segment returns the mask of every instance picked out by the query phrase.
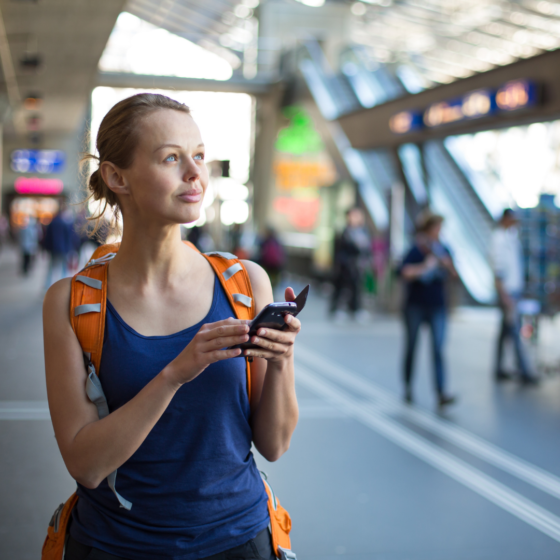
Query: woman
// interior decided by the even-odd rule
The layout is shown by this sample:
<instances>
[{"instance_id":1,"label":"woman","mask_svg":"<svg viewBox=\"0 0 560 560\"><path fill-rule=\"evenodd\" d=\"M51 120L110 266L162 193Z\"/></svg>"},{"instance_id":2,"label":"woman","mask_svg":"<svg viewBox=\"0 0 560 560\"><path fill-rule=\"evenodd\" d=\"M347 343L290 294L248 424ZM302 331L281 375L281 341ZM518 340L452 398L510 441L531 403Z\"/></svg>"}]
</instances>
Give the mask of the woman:
<instances>
[{"instance_id":1,"label":"woman","mask_svg":"<svg viewBox=\"0 0 560 560\"><path fill-rule=\"evenodd\" d=\"M443 359L443 346L447 319L445 285L445 281L448 276L457 276L449 250L440 242L439 237L444 217L435 214L427 213L420 217L417 229L418 233L414 244L405 257L401 269L401 274L407 285L404 313L406 332L406 349L404 367L405 401L409 403L413 401L412 384L413 361L419 329L423 323L427 323L431 329L434 366L434 381L440 407L454 403L455 398L445 393L445 375Z\"/></svg>"},{"instance_id":2,"label":"woman","mask_svg":"<svg viewBox=\"0 0 560 560\"><path fill-rule=\"evenodd\" d=\"M180 224L197 221L208 180L201 135L186 106L161 95L140 94L121 101L106 114L97 136L99 167L88 181L92 197L122 213L123 233L120 249L108 268L107 314L100 375L111 413L100 421L96 407L86 398L82 351L68 319L70 280L56 282L46 294L44 305L44 338L48 399L57 442L69 472L78 483L79 502L74 510L65 559L125 559L274 558L268 533L267 496L250 450L252 441L266 460L275 461L286 451L297 422L298 411L294 385L293 345L301 324L295 317L287 317L288 331L261 330L252 340L259 348L243 352L253 358L251 404L247 400L245 360L240 351L223 349L248 340L248 324L235 318L221 286L205 258L181 242ZM257 312L273 300L270 281L259 265L244 261L252 284ZM119 492L134 504L130 511L122 510L104 479L117 468ZM286 299L295 300L293 289L286 289Z\"/></svg>"}]
</instances>

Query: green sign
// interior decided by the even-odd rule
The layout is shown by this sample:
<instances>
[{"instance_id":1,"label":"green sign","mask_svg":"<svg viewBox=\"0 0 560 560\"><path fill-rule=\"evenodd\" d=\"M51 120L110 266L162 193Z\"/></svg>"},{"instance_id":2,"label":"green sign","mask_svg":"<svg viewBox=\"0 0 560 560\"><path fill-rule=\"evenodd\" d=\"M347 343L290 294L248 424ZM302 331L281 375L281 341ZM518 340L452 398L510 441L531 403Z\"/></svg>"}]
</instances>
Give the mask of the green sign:
<instances>
[{"instance_id":1,"label":"green sign","mask_svg":"<svg viewBox=\"0 0 560 560\"><path fill-rule=\"evenodd\" d=\"M297 155L321 152L325 148L321 138L313 126L312 120L303 108L299 106L288 106L283 111L284 116L288 118L290 122L288 126L280 130L275 146L277 151Z\"/></svg>"}]
</instances>

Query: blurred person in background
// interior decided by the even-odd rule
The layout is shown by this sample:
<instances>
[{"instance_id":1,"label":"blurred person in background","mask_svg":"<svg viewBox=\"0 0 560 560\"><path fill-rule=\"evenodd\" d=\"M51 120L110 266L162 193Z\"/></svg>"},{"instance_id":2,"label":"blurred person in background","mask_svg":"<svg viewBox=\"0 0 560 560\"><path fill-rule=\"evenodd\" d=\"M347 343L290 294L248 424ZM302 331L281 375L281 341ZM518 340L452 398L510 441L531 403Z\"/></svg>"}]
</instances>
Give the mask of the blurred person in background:
<instances>
[{"instance_id":1,"label":"blurred person in background","mask_svg":"<svg viewBox=\"0 0 560 560\"><path fill-rule=\"evenodd\" d=\"M72 213L68 208L64 200L61 204L58 212L50 223L46 228L43 243L43 247L49 254L49 265L45 285L46 290L52 285L54 281L67 276L68 272L68 257L74 246L75 233L74 228L74 221Z\"/></svg>"},{"instance_id":2,"label":"blurred person in background","mask_svg":"<svg viewBox=\"0 0 560 560\"><path fill-rule=\"evenodd\" d=\"M273 289L277 287L279 283L281 275L286 263L286 256L285 251L274 228L268 226L264 236L259 243L259 249L257 261L264 269L268 273Z\"/></svg>"},{"instance_id":3,"label":"blurred person in background","mask_svg":"<svg viewBox=\"0 0 560 560\"><path fill-rule=\"evenodd\" d=\"M40 227L35 217L33 216L29 216L26 225L19 229L18 238L21 255L21 271L24 276L28 275L35 256L38 250L39 245Z\"/></svg>"},{"instance_id":4,"label":"blurred person in background","mask_svg":"<svg viewBox=\"0 0 560 560\"><path fill-rule=\"evenodd\" d=\"M9 234L9 222L8 218L4 215L0 213L0 251L3 249L8 240Z\"/></svg>"},{"instance_id":5,"label":"blurred person in background","mask_svg":"<svg viewBox=\"0 0 560 560\"><path fill-rule=\"evenodd\" d=\"M246 260L250 258L250 254L244 243L244 237L245 237L243 224L235 223L232 227L230 232L231 246L232 250L230 251L237 256L237 258Z\"/></svg>"},{"instance_id":6,"label":"blurred person in background","mask_svg":"<svg viewBox=\"0 0 560 560\"><path fill-rule=\"evenodd\" d=\"M339 320L338 306L342 295L345 290L349 293L348 308L354 318L360 322L367 320L368 315L366 311L362 309L361 294L363 286L363 275L365 267L371 259L372 244L370 236L365 226L365 217L361 208L355 207L346 211L346 227L336 241L335 245L334 266L334 288L330 305L330 314Z\"/></svg>"},{"instance_id":7,"label":"blurred person in background","mask_svg":"<svg viewBox=\"0 0 560 560\"><path fill-rule=\"evenodd\" d=\"M505 209L492 238L491 255L499 306L502 314L500 330L497 341L496 356L494 375L496 382L511 379L512 375L503 370L503 362L504 344L508 338L513 344L521 382L525 384L538 384L538 378L531 372L527 357L525 354L520 336L520 318L518 310L518 303L524 288L522 249L518 234L516 217L512 209Z\"/></svg>"},{"instance_id":8,"label":"blurred person in background","mask_svg":"<svg viewBox=\"0 0 560 560\"><path fill-rule=\"evenodd\" d=\"M435 386L440 407L452 404L456 398L445 392L445 369L443 355L443 348L447 322L446 279L457 275L450 252L441 242L439 238L443 220L442 216L428 212L421 215L418 221L416 240L406 255L399 272L406 283L406 292L404 306L404 316L406 331L406 347L404 361L404 375L405 401L409 403L413 402L412 384L414 355L419 331L422 324L427 324L431 331Z\"/></svg>"}]
</instances>

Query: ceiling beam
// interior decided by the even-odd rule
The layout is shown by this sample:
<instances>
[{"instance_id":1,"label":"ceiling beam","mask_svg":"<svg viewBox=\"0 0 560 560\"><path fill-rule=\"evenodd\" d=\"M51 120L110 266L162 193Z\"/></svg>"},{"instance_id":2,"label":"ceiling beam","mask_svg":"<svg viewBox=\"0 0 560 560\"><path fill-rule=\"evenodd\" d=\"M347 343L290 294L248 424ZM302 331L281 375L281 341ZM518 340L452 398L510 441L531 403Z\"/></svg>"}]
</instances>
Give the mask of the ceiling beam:
<instances>
[{"instance_id":1,"label":"ceiling beam","mask_svg":"<svg viewBox=\"0 0 560 560\"><path fill-rule=\"evenodd\" d=\"M185 91L204 91L245 93L253 95L261 95L268 94L274 86L274 82L257 80L246 80L237 76L225 81L202 79L146 75L127 73L105 72L99 72L95 85L119 88L162 89Z\"/></svg>"}]
</instances>

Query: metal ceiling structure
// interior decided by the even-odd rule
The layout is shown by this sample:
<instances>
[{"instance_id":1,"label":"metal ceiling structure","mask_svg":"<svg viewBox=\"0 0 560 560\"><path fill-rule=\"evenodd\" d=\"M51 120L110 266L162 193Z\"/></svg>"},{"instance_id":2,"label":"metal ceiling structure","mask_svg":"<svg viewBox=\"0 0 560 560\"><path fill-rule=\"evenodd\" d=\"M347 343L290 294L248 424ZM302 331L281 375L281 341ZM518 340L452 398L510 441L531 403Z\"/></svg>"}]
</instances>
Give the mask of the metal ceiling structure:
<instances>
[{"instance_id":1,"label":"metal ceiling structure","mask_svg":"<svg viewBox=\"0 0 560 560\"><path fill-rule=\"evenodd\" d=\"M365 46L371 59L380 63L390 63L404 66L411 71L410 77L418 81L417 90L439 84L447 83L514 62L519 59L528 58L560 47L560 2L545 0L370 0L354 3L351 9L353 16L352 41Z\"/></svg>"},{"instance_id":2,"label":"metal ceiling structure","mask_svg":"<svg viewBox=\"0 0 560 560\"><path fill-rule=\"evenodd\" d=\"M327 0L325 5L307 9L318 16L332 4L348 6L348 45L362 45L364 56L374 65L378 63L394 65L402 72L402 78L409 90L419 91L436 85L448 83L560 47L560 1L548 0L365 0L354 2L343 0ZM258 31L258 18L272 4L284 4L287 13L291 6L305 4L307 0L261 0L233 0L128 0L125 10L153 24L185 38L226 58L235 69L246 62L248 56L255 58L254 50L265 48L272 40ZM278 60L282 49L294 45L294 37L303 37L314 31L298 29L299 22L295 20L291 37L274 37Z\"/></svg>"},{"instance_id":3,"label":"metal ceiling structure","mask_svg":"<svg viewBox=\"0 0 560 560\"><path fill-rule=\"evenodd\" d=\"M203 47L223 57L236 69L240 67L242 60L247 58L247 49L256 48L258 25L254 10L259 4L259 0L128 0L124 10L152 24L167 30Z\"/></svg>"},{"instance_id":4,"label":"metal ceiling structure","mask_svg":"<svg viewBox=\"0 0 560 560\"><path fill-rule=\"evenodd\" d=\"M6 33L6 41L2 43L2 72L0 78L0 91L6 91L8 83L12 91L10 102L14 118L20 133L32 130L43 133L75 131L83 117L91 87L96 77L97 64L115 21L124 4L122 0L98 0L91 2L80 0L42 0L37 2L17 0L1 0L0 5L0 18ZM33 106L24 104L27 97L38 97L40 101ZM9 126L4 133L11 134Z\"/></svg>"}]
</instances>

